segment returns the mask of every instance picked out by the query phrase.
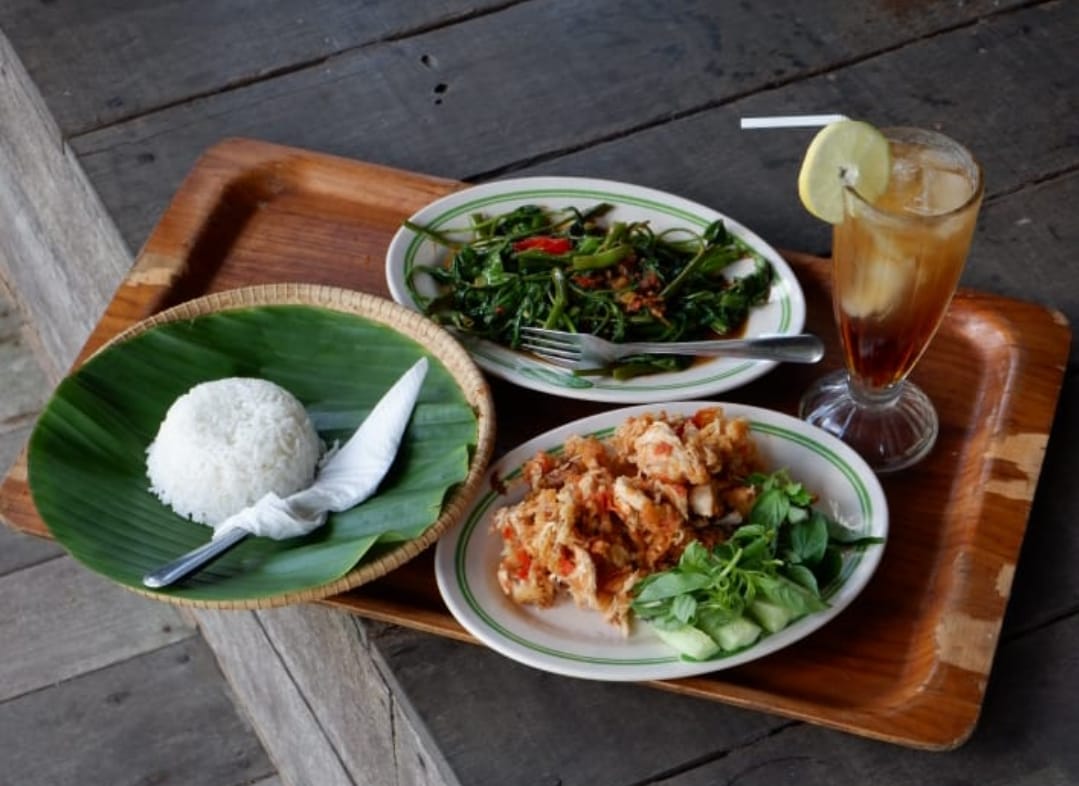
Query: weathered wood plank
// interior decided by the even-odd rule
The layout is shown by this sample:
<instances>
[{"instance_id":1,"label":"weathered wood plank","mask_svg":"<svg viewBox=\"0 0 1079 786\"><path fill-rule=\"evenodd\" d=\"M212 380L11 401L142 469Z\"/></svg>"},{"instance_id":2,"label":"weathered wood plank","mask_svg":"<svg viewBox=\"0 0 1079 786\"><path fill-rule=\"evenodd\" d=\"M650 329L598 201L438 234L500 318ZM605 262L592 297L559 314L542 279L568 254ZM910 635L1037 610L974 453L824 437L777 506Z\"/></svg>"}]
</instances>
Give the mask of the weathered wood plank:
<instances>
[{"instance_id":1,"label":"weathered wood plank","mask_svg":"<svg viewBox=\"0 0 1079 786\"><path fill-rule=\"evenodd\" d=\"M744 746L791 723L787 720L636 685L575 680L538 672L480 647L388 626L378 628L371 641L390 669L399 693L423 720L460 782L475 786L515 783L605 784L644 783L701 756Z\"/></svg>"},{"instance_id":2,"label":"weathered wood plank","mask_svg":"<svg viewBox=\"0 0 1079 786\"><path fill-rule=\"evenodd\" d=\"M1000 647L996 669L1011 675L1012 679L991 681L979 726L966 746L946 755L910 751L833 733L809 726L796 726L662 783L672 786L702 786L720 783L737 783L741 786L823 786L835 784L884 783L892 785L989 783L1022 786L1066 786L1079 780L1079 752L1074 744L1075 723L1073 678L1079 668L1079 615Z\"/></svg>"},{"instance_id":3,"label":"weathered wood plank","mask_svg":"<svg viewBox=\"0 0 1079 786\"><path fill-rule=\"evenodd\" d=\"M328 740L316 714L317 710L302 693L260 622L257 612L192 610L193 615L205 640L214 652L221 669L251 719L280 776L289 784L319 784L323 786L357 786ZM321 645L314 639L304 643L321 652Z\"/></svg>"},{"instance_id":4,"label":"weathered wood plank","mask_svg":"<svg viewBox=\"0 0 1079 786\"><path fill-rule=\"evenodd\" d=\"M22 568L28 567L60 556L64 553L63 549L54 542L16 532L0 525L0 578Z\"/></svg>"},{"instance_id":5,"label":"weathered wood plank","mask_svg":"<svg viewBox=\"0 0 1079 786\"><path fill-rule=\"evenodd\" d=\"M1 277L0 279L0 475L6 475L31 434L34 420L46 400L50 385L27 339L27 335L32 333L19 312ZM63 552L56 546L36 539L19 536L0 527L0 575L58 554Z\"/></svg>"},{"instance_id":6,"label":"weathered wood plank","mask_svg":"<svg viewBox=\"0 0 1079 786\"><path fill-rule=\"evenodd\" d=\"M19 310L14 296L0 274L0 474L6 474L27 441L32 430L33 422L47 397L50 385L31 345L35 334ZM4 532L0 534L0 540L7 548L0 548L0 575L26 564L39 560L45 555L58 553L55 546L39 543ZM11 260L0 261L0 271L12 267Z\"/></svg>"},{"instance_id":7,"label":"weathered wood plank","mask_svg":"<svg viewBox=\"0 0 1079 786\"><path fill-rule=\"evenodd\" d=\"M0 391L0 440L7 433L30 424L44 403L49 385L26 334L30 332L13 298L0 279ZM2 452L0 452L0 470L6 470Z\"/></svg>"},{"instance_id":8,"label":"weathered wood plank","mask_svg":"<svg viewBox=\"0 0 1079 786\"><path fill-rule=\"evenodd\" d=\"M102 3L57 4L38 0L10 0L0 7L0 27L20 52L32 77L48 98L49 105L65 137L159 107L268 76L299 63L314 63L335 53L438 25L506 4L506 0L441 0L416 3L376 0L359 3L326 0L298 3L288 0L245 0L201 6L196 14L184 3L147 3L137 0Z\"/></svg>"},{"instance_id":9,"label":"weathered wood plank","mask_svg":"<svg viewBox=\"0 0 1079 786\"><path fill-rule=\"evenodd\" d=\"M105 214L99 200L4 35L0 31L0 213L7 225L0 235L0 279L18 297L20 311L36 334L37 359L53 383L66 371L82 341L95 324L117 284L130 265L131 256L111 221L100 219Z\"/></svg>"},{"instance_id":10,"label":"weathered wood plank","mask_svg":"<svg viewBox=\"0 0 1079 786\"><path fill-rule=\"evenodd\" d=\"M252 136L419 171L461 179L574 149L795 78L817 72L995 9L995 3L932 4L907 15L886 0L861 5L853 15L841 0L820 4L818 11L807 15L798 0L770 4L767 14L748 4L638 0L619 4L615 25L609 6L564 1L527 3L445 29L348 53L315 67L166 110L74 139L79 156L126 239L138 246L199 152L227 135ZM665 145L651 147L642 158L620 160L617 178L640 181L644 172L662 165ZM722 147L697 161L699 172L718 190L720 168L710 166ZM905 65L922 61L922 49L947 50L953 43L917 40ZM828 94L829 109L850 107ZM755 157L744 136L745 151L726 155Z\"/></svg>"},{"instance_id":11,"label":"weathered wood plank","mask_svg":"<svg viewBox=\"0 0 1079 786\"><path fill-rule=\"evenodd\" d=\"M181 619L173 607L143 598L91 573L68 558L58 558L0 577L0 596L4 601L0 608L0 700L12 698L78 675L157 649L172 642L191 637L194 633Z\"/></svg>"},{"instance_id":12,"label":"weathered wood plank","mask_svg":"<svg viewBox=\"0 0 1079 786\"><path fill-rule=\"evenodd\" d=\"M417 771L437 778L438 772L427 765L429 760L410 740L415 736L405 718L399 714L394 696L371 656L364 636L363 623L355 618L322 607L304 606L259 612L260 622L298 687L309 700L328 738L356 783L395 786L403 780L400 769L404 767L413 774L404 780L413 780ZM417 767L416 755L419 751L425 765ZM317 649L306 645L312 641L320 642ZM396 749L403 742L404 750Z\"/></svg>"},{"instance_id":13,"label":"weathered wood plank","mask_svg":"<svg viewBox=\"0 0 1079 786\"><path fill-rule=\"evenodd\" d=\"M30 436L33 419L46 400L52 384L64 373L130 262L130 256L75 159L63 143L38 94L4 36L0 32L0 212L6 227L0 234L0 396L0 466L5 474ZM63 553L57 546L4 532L0 563L0 575Z\"/></svg>"},{"instance_id":14,"label":"weathered wood plank","mask_svg":"<svg viewBox=\"0 0 1079 786\"><path fill-rule=\"evenodd\" d=\"M273 769L248 725L235 710L209 650L196 636L47 689L0 703L0 758L4 763L3 783L25 786L82 786L86 784L180 786L281 786L281 781L271 778Z\"/></svg>"},{"instance_id":15,"label":"weathered wood plank","mask_svg":"<svg viewBox=\"0 0 1079 786\"><path fill-rule=\"evenodd\" d=\"M197 620L240 698L254 718L283 777L294 783L394 785L408 783L436 786L446 783L438 765L418 743L419 736L396 707L394 698L363 641L362 623L350 616L319 607L301 606L250 613L194 612Z\"/></svg>"},{"instance_id":16,"label":"weathered wood plank","mask_svg":"<svg viewBox=\"0 0 1079 786\"><path fill-rule=\"evenodd\" d=\"M0 428L0 474L6 475L16 458L27 442L32 432L33 421L24 424L20 423ZM6 381L0 372L0 384L4 384Z\"/></svg>"},{"instance_id":17,"label":"weathered wood plank","mask_svg":"<svg viewBox=\"0 0 1079 786\"><path fill-rule=\"evenodd\" d=\"M433 739L418 730L417 719L409 710L408 703L395 700L393 704L394 751L396 772L398 786L460 786L460 782L450 770Z\"/></svg>"},{"instance_id":18,"label":"weathered wood plank","mask_svg":"<svg viewBox=\"0 0 1079 786\"><path fill-rule=\"evenodd\" d=\"M961 284L1047 304L1061 311L1068 319L1074 332L1079 326L1079 265L1075 264L1075 255L1079 245L1079 224L1076 220L1075 204L1079 204L1079 171L1074 170L1046 182L1037 183L989 202L983 208L978 231ZM1064 395L1060 398L1066 409L1073 409L1066 404L1079 402L1079 398ZM1071 356L1073 364L1079 357L1079 345L1073 338ZM1079 137L1075 145L1079 152Z\"/></svg>"}]
</instances>

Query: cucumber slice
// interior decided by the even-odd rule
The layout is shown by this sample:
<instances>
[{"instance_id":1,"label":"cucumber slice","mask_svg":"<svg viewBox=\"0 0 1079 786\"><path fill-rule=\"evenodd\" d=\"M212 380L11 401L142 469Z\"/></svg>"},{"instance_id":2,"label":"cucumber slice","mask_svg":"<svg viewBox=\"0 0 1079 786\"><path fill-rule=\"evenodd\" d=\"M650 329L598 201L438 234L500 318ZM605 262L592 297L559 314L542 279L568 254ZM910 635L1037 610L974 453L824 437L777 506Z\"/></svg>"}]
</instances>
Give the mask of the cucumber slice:
<instances>
[{"instance_id":1,"label":"cucumber slice","mask_svg":"<svg viewBox=\"0 0 1079 786\"><path fill-rule=\"evenodd\" d=\"M732 621L724 624L712 631L712 635L722 649L729 652L747 647L755 642L760 636L762 632L762 627L746 617L740 617Z\"/></svg>"},{"instance_id":2,"label":"cucumber slice","mask_svg":"<svg viewBox=\"0 0 1079 786\"><path fill-rule=\"evenodd\" d=\"M765 600L756 599L749 605L749 611L756 621L762 625L764 629L772 634L784 628L791 622L793 615L791 611L785 607Z\"/></svg>"},{"instance_id":3,"label":"cucumber slice","mask_svg":"<svg viewBox=\"0 0 1079 786\"><path fill-rule=\"evenodd\" d=\"M714 656L720 652L720 646L710 636L697 628L690 625L686 625L672 630L666 630L656 627L652 628L659 638L682 654L697 660L705 660Z\"/></svg>"}]
</instances>

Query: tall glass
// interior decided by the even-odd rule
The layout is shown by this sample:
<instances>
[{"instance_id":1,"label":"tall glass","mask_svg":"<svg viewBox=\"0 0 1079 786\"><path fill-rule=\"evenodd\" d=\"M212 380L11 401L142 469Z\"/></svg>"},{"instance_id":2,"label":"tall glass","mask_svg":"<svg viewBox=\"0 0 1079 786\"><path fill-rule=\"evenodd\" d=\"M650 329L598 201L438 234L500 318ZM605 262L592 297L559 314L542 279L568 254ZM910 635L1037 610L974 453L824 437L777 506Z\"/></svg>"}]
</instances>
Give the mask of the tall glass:
<instances>
[{"instance_id":1,"label":"tall glass","mask_svg":"<svg viewBox=\"0 0 1079 786\"><path fill-rule=\"evenodd\" d=\"M892 172L886 192L871 205L851 189L846 189L843 221L833 229L833 305L846 367L817 381L801 399L801 417L848 442L878 473L902 469L922 459L934 445L939 429L938 415L925 393L907 379L938 328L958 283L969 249L983 193L982 169L965 148L940 133L912 128L883 129L892 151Z\"/></svg>"}]
</instances>

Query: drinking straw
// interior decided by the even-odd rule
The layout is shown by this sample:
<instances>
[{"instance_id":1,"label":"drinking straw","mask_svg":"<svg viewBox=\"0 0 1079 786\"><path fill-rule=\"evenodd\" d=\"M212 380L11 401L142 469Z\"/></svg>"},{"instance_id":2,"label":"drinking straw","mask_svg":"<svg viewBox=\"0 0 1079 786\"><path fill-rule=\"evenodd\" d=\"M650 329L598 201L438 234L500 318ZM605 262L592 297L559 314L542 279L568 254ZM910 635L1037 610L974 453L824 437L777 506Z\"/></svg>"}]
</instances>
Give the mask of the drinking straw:
<instances>
[{"instance_id":1,"label":"drinking straw","mask_svg":"<svg viewBox=\"0 0 1079 786\"><path fill-rule=\"evenodd\" d=\"M838 114L819 114L813 115L764 116L760 117L749 117L741 119L741 129L785 128L804 127L818 127L827 125L834 122L847 119L846 115Z\"/></svg>"}]
</instances>

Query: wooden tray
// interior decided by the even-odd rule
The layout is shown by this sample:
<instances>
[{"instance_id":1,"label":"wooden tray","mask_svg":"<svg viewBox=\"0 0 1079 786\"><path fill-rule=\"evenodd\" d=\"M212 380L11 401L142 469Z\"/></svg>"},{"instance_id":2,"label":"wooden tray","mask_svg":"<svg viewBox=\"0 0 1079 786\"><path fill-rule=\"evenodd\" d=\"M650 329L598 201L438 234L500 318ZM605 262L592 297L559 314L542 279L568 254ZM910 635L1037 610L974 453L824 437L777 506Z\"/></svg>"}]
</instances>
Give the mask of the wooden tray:
<instances>
[{"instance_id":1,"label":"wooden tray","mask_svg":"<svg viewBox=\"0 0 1079 786\"><path fill-rule=\"evenodd\" d=\"M1064 317L1037 305L963 290L914 376L938 406L942 422L939 442L930 457L915 468L883 479L891 510L891 536L879 572L857 601L840 617L798 645L749 665L703 677L653 683L665 689L779 714L909 746L940 750L958 746L970 735L979 713L1064 371L1071 336ZM203 155L176 195L80 355L80 361L114 335L139 320L192 297L251 284L281 282L323 283L387 295L383 272L384 249L404 217L463 184L250 140L234 139L222 142ZM369 617L471 642L440 601L428 552L378 581L321 602ZM808 328L832 340L826 360L817 367L782 367L726 398L794 413L798 396L814 378L839 364L829 302L827 261L789 253L809 302ZM493 381L498 420L497 454L562 422L606 409L605 405L556 399ZM0 516L17 529L47 537L28 490L23 456L0 487Z\"/></svg>"}]
</instances>

